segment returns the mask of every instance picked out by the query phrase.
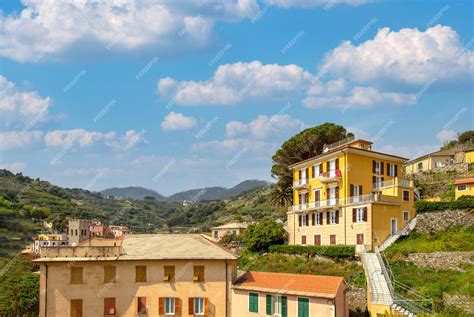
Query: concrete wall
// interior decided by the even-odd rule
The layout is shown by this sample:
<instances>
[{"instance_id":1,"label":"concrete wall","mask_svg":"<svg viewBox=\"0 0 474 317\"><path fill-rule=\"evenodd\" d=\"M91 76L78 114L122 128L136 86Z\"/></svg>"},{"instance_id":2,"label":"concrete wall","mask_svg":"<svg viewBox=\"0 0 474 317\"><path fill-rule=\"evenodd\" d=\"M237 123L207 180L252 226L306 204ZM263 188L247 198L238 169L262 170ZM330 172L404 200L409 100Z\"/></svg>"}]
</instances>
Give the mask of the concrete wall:
<instances>
[{"instance_id":1,"label":"concrete wall","mask_svg":"<svg viewBox=\"0 0 474 317\"><path fill-rule=\"evenodd\" d=\"M147 297L148 316L158 316L158 297L177 297L181 299L183 316L188 314L188 297L203 297L209 299L209 316L226 316L226 293L228 298L227 309L227 316L230 316L230 291L231 281L235 278L236 262L228 260L227 285L226 281L226 266L224 260L204 260L188 261L184 260L140 261L132 261L122 260L114 262L96 262L78 263L70 262L42 264L40 271L41 290L45 290L47 274L47 292L42 292L40 298L40 316L45 317L47 308L47 316L70 316L70 299L83 299L83 316L103 316L104 306L104 298L116 297L117 316L136 316L136 297ZM83 266L84 284L70 284L70 271L72 266ZM116 266L117 283L103 283L104 277L104 265L112 265ZM193 265L205 265L205 281L201 283L193 283ZM147 282L139 283L135 282L135 265L147 265ZM172 283L163 281L164 271L164 265L174 265L176 281Z\"/></svg>"}]
</instances>

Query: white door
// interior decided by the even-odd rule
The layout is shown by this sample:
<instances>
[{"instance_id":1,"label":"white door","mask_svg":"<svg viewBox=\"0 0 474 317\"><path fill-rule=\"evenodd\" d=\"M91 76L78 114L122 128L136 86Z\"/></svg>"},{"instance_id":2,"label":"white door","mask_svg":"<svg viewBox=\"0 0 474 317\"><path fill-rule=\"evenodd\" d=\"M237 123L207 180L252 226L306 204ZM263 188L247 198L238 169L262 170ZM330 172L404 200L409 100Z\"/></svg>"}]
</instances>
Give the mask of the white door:
<instances>
[{"instance_id":1,"label":"white door","mask_svg":"<svg viewBox=\"0 0 474 317\"><path fill-rule=\"evenodd\" d=\"M330 177L334 177L335 176L336 164L335 160L333 160L329 162L329 175Z\"/></svg>"},{"instance_id":2,"label":"white door","mask_svg":"<svg viewBox=\"0 0 474 317\"><path fill-rule=\"evenodd\" d=\"M330 202L329 200L330 205L335 205L336 203L336 187L331 187L329 192L329 196L330 200L329 198Z\"/></svg>"},{"instance_id":3,"label":"white door","mask_svg":"<svg viewBox=\"0 0 474 317\"><path fill-rule=\"evenodd\" d=\"M393 218L391 220L391 234L394 235L397 231L397 219Z\"/></svg>"},{"instance_id":4,"label":"white door","mask_svg":"<svg viewBox=\"0 0 474 317\"><path fill-rule=\"evenodd\" d=\"M353 202L359 202L360 191L360 187L358 185L354 185L353 198Z\"/></svg>"}]
</instances>

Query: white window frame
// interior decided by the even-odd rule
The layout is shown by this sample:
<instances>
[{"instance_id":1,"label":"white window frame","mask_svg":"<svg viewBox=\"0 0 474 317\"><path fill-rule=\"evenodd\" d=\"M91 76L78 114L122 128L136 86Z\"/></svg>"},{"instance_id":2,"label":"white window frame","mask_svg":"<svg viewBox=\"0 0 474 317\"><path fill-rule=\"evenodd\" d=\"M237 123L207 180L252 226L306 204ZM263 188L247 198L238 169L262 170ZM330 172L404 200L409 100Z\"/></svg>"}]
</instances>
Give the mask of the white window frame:
<instances>
[{"instance_id":1,"label":"white window frame","mask_svg":"<svg viewBox=\"0 0 474 317\"><path fill-rule=\"evenodd\" d=\"M364 207L360 207L356 209L356 223L363 223L364 221Z\"/></svg>"},{"instance_id":2,"label":"white window frame","mask_svg":"<svg viewBox=\"0 0 474 317\"><path fill-rule=\"evenodd\" d=\"M329 161L329 177L334 177L336 172L336 159L333 159Z\"/></svg>"},{"instance_id":3,"label":"white window frame","mask_svg":"<svg viewBox=\"0 0 474 317\"><path fill-rule=\"evenodd\" d=\"M282 296L278 295L272 295L273 314L272 316L281 316L282 310Z\"/></svg>"},{"instance_id":4,"label":"white window frame","mask_svg":"<svg viewBox=\"0 0 474 317\"><path fill-rule=\"evenodd\" d=\"M306 175L306 168L302 169L301 170L301 181L300 179L301 184L305 184L307 183L308 175Z\"/></svg>"},{"instance_id":5,"label":"white window frame","mask_svg":"<svg viewBox=\"0 0 474 317\"><path fill-rule=\"evenodd\" d=\"M194 301L194 315L204 315L204 307L205 303L204 302L204 298L200 297L197 297L193 299Z\"/></svg>"},{"instance_id":6,"label":"white window frame","mask_svg":"<svg viewBox=\"0 0 474 317\"><path fill-rule=\"evenodd\" d=\"M394 177L395 175L395 164L388 163L388 175Z\"/></svg>"},{"instance_id":7,"label":"white window frame","mask_svg":"<svg viewBox=\"0 0 474 317\"><path fill-rule=\"evenodd\" d=\"M329 224L337 224L336 221L336 211L330 211L330 219Z\"/></svg>"},{"instance_id":8,"label":"white window frame","mask_svg":"<svg viewBox=\"0 0 474 317\"><path fill-rule=\"evenodd\" d=\"M319 213L316 213L315 217L316 223L316 225L321 225L321 219L322 221L321 217L321 213L317 212Z\"/></svg>"},{"instance_id":9,"label":"white window frame","mask_svg":"<svg viewBox=\"0 0 474 317\"><path fill-rule=\"evenodd\" d=\"M463 191L467 189L467 185L463 184L459 185L458 184L457 190L459 191Z\"/></svg>"},{"instance_id":10,"label":"white window frame","mask_svg":"<svg viewBox=\"0 0 474 317\"><path fill-rule=\"evenodd\" d=\"M302 214L301 217L301 226L304 227L308 226L307 222L306 221L306 214Z\"/></svg>"},{"instance_id":11,"label":"white window frame","mask_svg":"<svg viewBox=\"0 0 474 317\"><path fill-rule=\"evenodd\" d=\"M322 164L317 164L313 166L314 171L315 171L314 173L315 177L319 177L320 175L320 165Z\"/></svg>"},{"instance_id":12,"label":"white window frame","mask_svg":"<svg viewBox=\"0 0 474 317\"><path fill-rule=\"evenodd\" d=\"M403 221L408 222L410 218L409 213L409 211L403 211L402 216ZM406 219L405 217L406 214Z\"/></svg>"},{"instance_id":13,"label":"white window frame","mask_svg":"<svg viewBox=\"0 0 474 317\"><path fill-rule=\"evenodd\" d=\"M375 161L375 170L376 174L381 174L381 163L383 162L379 161Z\"/></svg>"},{"instance_id":14,"label":"white window frame","mask_svg":"<svg viewBox=\"0 0 474 317\"><path fill-rule=\"evenodd\" d=\"M174 315L175 313L175 298L173 297L166 297L165 300L165 315Z\"/></svg>"}]
</instances>

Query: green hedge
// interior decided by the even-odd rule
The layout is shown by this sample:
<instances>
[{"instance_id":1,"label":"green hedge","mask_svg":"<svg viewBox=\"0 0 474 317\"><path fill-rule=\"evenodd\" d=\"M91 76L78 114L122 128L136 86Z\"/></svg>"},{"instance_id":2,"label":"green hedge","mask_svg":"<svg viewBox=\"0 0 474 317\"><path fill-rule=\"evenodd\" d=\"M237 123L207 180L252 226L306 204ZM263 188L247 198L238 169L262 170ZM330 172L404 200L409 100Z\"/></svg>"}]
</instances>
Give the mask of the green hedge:
<instances>
[{"instance_id":1,"label":"green hedge","mask_svg":"<svg viewBox=\"0 0 474 317\"><path fill-rule=\"evenodd\" d=\"M296 254L313 255L317 255L329 257L338 259L345 258L351 258L355 256L355 246L338 245L330 246L314 246L292 245L273 245L269 247L269 252L275 253Z\"/></svg>"},{"instance_id":2,"label":"green hedge","mask_svg":"<svg viewBox=\"0 0 474 317\"><path fill-rule=\"evenodd\" d=\"M474 209L474 196L463 196L454 201L448 201L434 202L422 200L416 201L415 204L416 211L419 213L428 212L440 211L450 209Z\"/></svg>"}]
</instances>

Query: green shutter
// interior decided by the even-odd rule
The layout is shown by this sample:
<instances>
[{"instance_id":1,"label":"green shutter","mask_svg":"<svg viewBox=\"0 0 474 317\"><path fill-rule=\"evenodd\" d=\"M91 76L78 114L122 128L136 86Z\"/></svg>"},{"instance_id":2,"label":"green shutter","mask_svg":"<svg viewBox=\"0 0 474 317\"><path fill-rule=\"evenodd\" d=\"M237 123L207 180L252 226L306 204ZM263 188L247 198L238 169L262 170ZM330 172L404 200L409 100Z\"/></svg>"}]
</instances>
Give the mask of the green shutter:
<instances>
[{"instance_id":1,"label":"green shutter","mask_svg":"<svg viewBox=\"0 0 474 317\"><path fill-rule=\"evenodd\" d=\"M309 317L309 300L306 298L298 298L298 317Z\"/></svg>"},{"instance_id":2,"label":"green shutter","mask_svg":"<svg viewBox=\"0 0 474 317\"><path fill-rule=\"evenodd\" d=\"M287 317L287 298L286 296L282 296L281 299L281 316L283 317Z\"/></svg>"},{"instance_id":3,"label":"green shutter","mask_svg":"<svg viewBox=\"0 0 474 317\"><path fill-rule=\"evenodd\" d=\"M258 294L256 293L249 293L249 312L253 312L257 313L258 311Z\"/></svg>"},{"instance_id":4,"label":"green shutter","mask_svg":"<svg viewBox=\"0 0 474 317\"><path fill-rule=\"evenodd\" d=\"M273 295L266 295L266 314L268 315L272 315L273 313L272 296Z\"/></svg>"}]
</instances>

